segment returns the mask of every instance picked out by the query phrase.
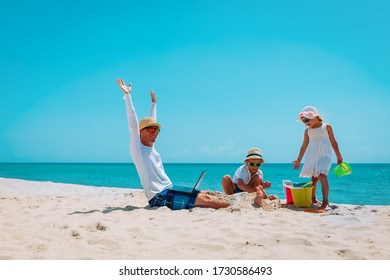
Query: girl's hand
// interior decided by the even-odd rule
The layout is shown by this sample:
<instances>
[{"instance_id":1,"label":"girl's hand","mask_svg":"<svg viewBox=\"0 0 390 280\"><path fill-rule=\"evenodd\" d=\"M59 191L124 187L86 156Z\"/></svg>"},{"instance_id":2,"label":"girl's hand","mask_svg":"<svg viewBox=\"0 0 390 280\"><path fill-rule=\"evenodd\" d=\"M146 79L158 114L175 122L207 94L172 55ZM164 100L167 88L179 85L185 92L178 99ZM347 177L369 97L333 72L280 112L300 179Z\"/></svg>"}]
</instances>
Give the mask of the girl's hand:
<instances>
[{"instance_id":1,"label":"girl's hand","mask_svg":"<svg viewBox=\"0 0 390 280\"><path fill-rule=\"evenodd\" d=\"M150 93L152 101L152 103L157 103L157 102L154 91L151 89Z\"/></svg>"},{"instance_id":2,"label":"girl's hand","mask_svg":"<svg viewBox=\"0 0 390 280\"><path fill-rule=\"evenodd\" d=\"M343 162L343 159L341 155L339 156L337 156L337 163L340 164Z\"/></svg>"},{"instance_id":3,"label":"girl's hand","mask_svg":"<svg viewBox=\"0 0 390 280\"><path fill-rule=\"evenodd\" d=\"M132 89L132 85L130 82L128 86L127 87L122 79L116 79L116 81L123 92L125 94L130 94Z\"/></svg>"},{"instance_id":4,"label":"girl's hand","mask_svg":"<svg viewBox=\"0 0 390 280\"><path fill-rule=\"evenodd\" d=\"M300 161L296 160L292 162L294 165L293 169L294 167L294 171L295 170L299 169L300 165Z\"/></svg>"}]
</instances>

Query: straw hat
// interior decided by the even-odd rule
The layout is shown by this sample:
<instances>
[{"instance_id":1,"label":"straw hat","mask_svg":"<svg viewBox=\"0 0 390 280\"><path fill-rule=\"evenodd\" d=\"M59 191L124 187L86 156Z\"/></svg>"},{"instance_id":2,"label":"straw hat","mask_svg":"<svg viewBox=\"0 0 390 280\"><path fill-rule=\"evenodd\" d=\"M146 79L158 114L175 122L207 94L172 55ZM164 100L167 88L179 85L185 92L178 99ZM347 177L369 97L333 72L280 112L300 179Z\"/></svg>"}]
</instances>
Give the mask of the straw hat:
<instances>
[{"instance_id":1,"label":"straw hat","mask_svg":"<svg viewBox=\"0 0 390 280\"><path fill-rule=\"evenodd\" d=\"M245 162L250 159L261 159L262 163L264 163L264 159L263 159L261 150L257 148L252 148L248 150L247 155L244 161Z\"/></svg>"},{"instance_id":2,"label":"straw hat","mask_svg":"<svg viewBox=\"0 0 390 280\"><path fill-rule=\"evenodd\" d=\"M307 106L302 109L302 110L299 114L299 118L304 117L308 118L309 119L313 119L318 116L319 116L318 112L316 108L316 107L311 106Z\"/></svg>"},{"instance_id":3,"label":"straw hat","mask_svg":"<svg viewBox=\"0 0 390 280\"><path fill-rule=\"evenodd\" d=\"M151 127L154 126L159 128L162 126L156 122L154 118L150 117L146 117L142 119L141 120L139 124L139 129L140 131L145 128L147 127Z\"/></svg>"}]
</instances>

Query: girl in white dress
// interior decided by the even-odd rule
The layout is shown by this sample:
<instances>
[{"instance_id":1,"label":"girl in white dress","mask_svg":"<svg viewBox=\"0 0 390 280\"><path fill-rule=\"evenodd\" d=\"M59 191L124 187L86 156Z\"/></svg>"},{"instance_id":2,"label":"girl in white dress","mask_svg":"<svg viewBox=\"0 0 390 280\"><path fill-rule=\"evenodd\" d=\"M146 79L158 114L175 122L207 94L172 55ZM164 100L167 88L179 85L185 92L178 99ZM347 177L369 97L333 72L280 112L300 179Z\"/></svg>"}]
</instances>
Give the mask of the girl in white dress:
<instances>
[{"instance_id":1,"label":"girl in white dress","mask_svg":"<svg viewBox=\"0 0 390 280\"><path fill-rule=\"evenodd\" d=\"M322 187L322 194L323 200L320 209L325 209L329 203L329 185L327 176L332 164L332 147L337 158L337 163L341 164L343 160L339 150L337 142L334 136L332 128L330 124L324 123L316 108L312 106L305 106L299 114L299 117L302 123L306 125L307 127L304 133L304 139L297 159L293 161L294 169L299 169L301 161L306 151L305 161L304 165L299 176L304 177L311 178L313 183L312 203L318 203L316 196L316 186L319 180Z\"/></svg>"}]
</instances>

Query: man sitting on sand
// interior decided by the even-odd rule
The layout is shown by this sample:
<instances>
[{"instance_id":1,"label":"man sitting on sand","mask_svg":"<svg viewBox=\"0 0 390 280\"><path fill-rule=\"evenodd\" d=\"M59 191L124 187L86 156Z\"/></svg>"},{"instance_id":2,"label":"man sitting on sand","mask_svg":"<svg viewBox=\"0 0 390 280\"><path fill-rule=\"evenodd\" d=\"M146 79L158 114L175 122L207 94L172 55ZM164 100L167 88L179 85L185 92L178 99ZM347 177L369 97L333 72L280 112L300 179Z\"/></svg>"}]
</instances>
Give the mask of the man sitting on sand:
<instances>
[{"instance_id":1,"label":"man sitting on sand","mask_svg":"<svg viewBox=\"0 0 390 280\"><path fill-rule=\"evenodd\" d=\"M267 181L263 183L263 174L260 168L261 164L265 162L264 161L260 149L256 148L249 149L243 165L238 168L235 173L233 179L229 175L225 175L222 179L222 186L226 194L230 195L241 192L250 192L248 193L256 192L257 194L254 201L258 206L262 205L263 198L268 198L264 190L266 188L270 187L271 183Z\"/></svg>"},{"instance_id":2,"label":"man sitting on sand","mask_svg":"<svg viewBox=\"0 0 390 280\"><path fill-rule=\"evenodd\" d=\"M130 133L130 151L144 190L150 206L166 206L173 210L186 209L190 209L194 207L200 207L223 208L229 206L228 201L216 197L204 192L197 190L190 194L180 193L172 190L172 183L164 170L163 164L159 153L155 150L154 145L160 131L160 125L156 120L156 98L154 93L151 89L152 107L151 105L150 116L143 118L138 124L138 118L130 96L132 85L126 86L122 79L117 79L116 81L123 92L126 105L128 122Z\"/></svg>"}]
</instances>

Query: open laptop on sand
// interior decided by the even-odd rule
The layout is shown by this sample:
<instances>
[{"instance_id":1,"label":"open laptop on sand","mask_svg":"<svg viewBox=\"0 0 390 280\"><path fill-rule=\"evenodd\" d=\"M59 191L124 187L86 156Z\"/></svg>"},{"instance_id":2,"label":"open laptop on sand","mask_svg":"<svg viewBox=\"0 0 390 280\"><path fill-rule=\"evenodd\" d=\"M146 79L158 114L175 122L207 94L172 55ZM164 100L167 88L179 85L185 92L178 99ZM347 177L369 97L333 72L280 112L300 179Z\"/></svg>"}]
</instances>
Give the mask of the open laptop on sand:
<instances>
[{"instance_id":1,"label":"open laptop on sand","mask_svg":"<svg viewBox=\"0 0 390 280\"><path fill-rule=\"evenodd\" d=\"M173 190L178 192L187 193L191 194L192 193L199 187L203 179L206 174L207 170L204 170L200 175L196 183L193 188L181 186L178 186L174 185L172 189Z\"/></svg>"}]
</instances>

